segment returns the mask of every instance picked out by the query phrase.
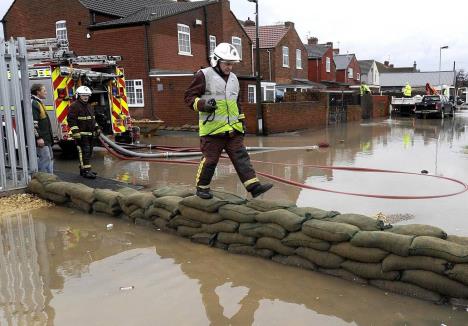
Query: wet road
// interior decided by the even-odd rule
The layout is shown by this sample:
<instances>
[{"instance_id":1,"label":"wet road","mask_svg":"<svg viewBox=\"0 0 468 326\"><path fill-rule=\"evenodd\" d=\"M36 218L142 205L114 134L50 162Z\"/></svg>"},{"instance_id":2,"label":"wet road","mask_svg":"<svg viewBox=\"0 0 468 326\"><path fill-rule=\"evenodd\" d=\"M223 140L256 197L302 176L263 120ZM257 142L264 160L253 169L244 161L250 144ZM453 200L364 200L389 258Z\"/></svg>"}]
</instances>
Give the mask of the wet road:
<instances>
[{"instance_id":1,"label":"wet road","mask_svg":"<svg viewBox=\"0 0 468 326\"><path fill-rule=\"evenodd\" d=\"M184 239L106 217L85 215L69 209L57 207L53 209L40 209L27 214L2 217L0 221L0 325L270 325L467 325L468 312L459 308L441 306L375 289L317 273L289 267L253 257L232 255L220 250L192 243ZM331 189L358 192L390 194L427 194L456 191L461 187L448 182L423 176L389 175L318 169L304 166L310 164L367 167L418 172L423 169L436 174L468 181L468 138L467 134L468 114L463 114L450 121L405 119L381 120L314 131L278 135L261 138L247 137L246 142L249 146L300 146L328 142L331 147L314 151L271 152L252 155L257 169L299 182ZM467 193L449 198L422 200L386 200L340 195L298 188L275 182L275 187L265 195L266 199L288 199L302 206L310 206L372 215L381 212L387 215L408 214L412 219L406 222L436 224L451 233L467 235L466 209ZM173 184L192 185L197 166L118 161L102 152L97 152L92 162L100 175L150 187ZM246 194L231 167L227 164L219 167L214 183L215 187ZM192 133L183 136L167 135L148 140L163 145L197 146L198 138ZM77 162L57 160L56 167L63 170L74 170ZM105 228L108 223L115 225L110 231ZM275 165L265 162L286 163L286 165Z\"/></svg>"}]
</instances>

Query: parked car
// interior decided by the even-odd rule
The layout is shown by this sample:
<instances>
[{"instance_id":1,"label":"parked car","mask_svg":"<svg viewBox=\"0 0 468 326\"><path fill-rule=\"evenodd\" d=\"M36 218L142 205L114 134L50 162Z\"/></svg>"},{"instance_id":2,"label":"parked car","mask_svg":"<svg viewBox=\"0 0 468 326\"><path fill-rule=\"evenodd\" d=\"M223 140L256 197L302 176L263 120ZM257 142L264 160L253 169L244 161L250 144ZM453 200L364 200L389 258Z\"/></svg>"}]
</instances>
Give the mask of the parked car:
<instances>
[{"instance_id":1,"label":"parked car","mask_svg":"<svg viewBox=\"0 0 468 326\"><path fill-rule=\"evenodd\" d=\"M450 102L449 97L445 95L424 95L421 102L416 104L415 109L415 113L418 118L425 116L429 116L431 115L436 116L440 118L444 118L447 114L448 115L453 117L455 108L452 102Z\"/></svg>"}]
</instances>

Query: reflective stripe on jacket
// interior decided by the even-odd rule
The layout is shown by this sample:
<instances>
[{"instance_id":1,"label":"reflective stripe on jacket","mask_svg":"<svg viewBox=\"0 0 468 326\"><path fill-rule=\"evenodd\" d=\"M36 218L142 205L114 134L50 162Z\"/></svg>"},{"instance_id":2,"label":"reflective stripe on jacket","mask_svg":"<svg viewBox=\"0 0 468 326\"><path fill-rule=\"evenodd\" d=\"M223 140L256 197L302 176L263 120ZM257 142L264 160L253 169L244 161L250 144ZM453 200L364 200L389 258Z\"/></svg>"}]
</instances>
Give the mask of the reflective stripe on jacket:
<instances>
[{"instance_id":1,"label":"reflective stripe on jacket","mask_svg":"<svg viewBox=\"0 0 468 326\"><path fill-rule=\"evenodd\" d=\"M242 121L239 120L240 116L237 101L240 89L238 80L235 74L230 73L227 82L212 68L210 67L201 70L204 74L206 85L206 91L200 98L206 101L213 98L216 100L217 108L215 112L211 113L203 112L199 112L199 136L214 135L235 130L243 133L244 131Z\"/></svg>"},{"instance_id":2,"label":"reflective stripe on jacket","mask_svg":"<svg viewBox=\"0 0 468 326\"><path fill-rule=\"evenodd\" d=\"M406 85L404 88L404 96L406 96L410 97L411 95L412 90L410 85Z\"/></svg>"}]
</instances>

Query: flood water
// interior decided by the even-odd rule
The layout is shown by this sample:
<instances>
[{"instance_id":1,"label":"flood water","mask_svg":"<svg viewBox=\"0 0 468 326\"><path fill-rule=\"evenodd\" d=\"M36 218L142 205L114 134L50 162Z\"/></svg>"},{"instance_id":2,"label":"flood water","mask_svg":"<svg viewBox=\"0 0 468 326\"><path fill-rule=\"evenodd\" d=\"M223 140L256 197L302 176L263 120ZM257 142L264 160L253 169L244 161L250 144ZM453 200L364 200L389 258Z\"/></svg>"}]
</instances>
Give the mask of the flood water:
<instances>
[{"instance_id":1,"label":"flood water","mask_svg":"<svg viewBox=\"0 0 468 326\"><path fill-rule=\"evenodd\" d=\"M0 325L438 325L468 325L468 312L461 308L435 305L427 302L397 295L318 273L285 266L264 259L229 254L224 251L192 243L188 240L108 217L83 214L71 209L56 207L0 218ZM308 146L323 142L329 143L331 147L313 151L299 150L260 153L251 155L257 170L309 185L341 191L391 195L427 195L448 193L460 190L460 185L422 175L368 173L318 169L307 165L352 166L418 172L424 169L433 174L468 181L468 114L458 114L455 119L437 120L389 119L331 127L325 130L291 133L260 138L248 136L245 141L248 146ZM266 199L287 199L299 205L374 215L380 212L389 216L401 214L411 219L399 223L425 223L439 226L453 234L468 235L466 207L468 193L451 197L422 200L388 200L342 195L295 187L274 181L275 187L262 197ZM93 165L99 175L149 187L169 185L192 185L197 166L159 163L120 161L100 151L95 154ZM213 187L246 195L229 162L222 162L213 181ZM144 141L163 145L197 146L199 140L194 133L161 135ZM56 169L72 171L77 170L77 162L57 159ZM114 227L108 231L106 226L111 223Z\"/></svg>"}]
</instances>

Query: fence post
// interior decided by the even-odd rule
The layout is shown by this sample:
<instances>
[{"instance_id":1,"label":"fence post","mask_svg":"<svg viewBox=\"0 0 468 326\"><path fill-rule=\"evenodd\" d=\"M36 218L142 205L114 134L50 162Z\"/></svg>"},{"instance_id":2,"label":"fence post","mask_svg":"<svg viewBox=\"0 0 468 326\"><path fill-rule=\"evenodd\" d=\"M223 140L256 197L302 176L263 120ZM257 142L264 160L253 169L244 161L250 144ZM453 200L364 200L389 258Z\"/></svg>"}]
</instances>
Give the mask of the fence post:
<instances>
[{"instance_id":1,"label":"fence post","mask_svg":"<svg viewBox=\"0 0 468 326\"><path fill-rule=\"evenodd\" d=\"M7 136L6 123L6 119L5 115L6 111L10 104L7 100L8 92L8 72L6 67L5 58L5 43L3 39L0 39L0 106L3 108L0 111L0 122L1 126L0 131L0 160L1 158L0 167L0 187L3 189L7 188L7 184L6 163L7 163L6 156L4 140Z\"/></svg>"}]
</instances>

